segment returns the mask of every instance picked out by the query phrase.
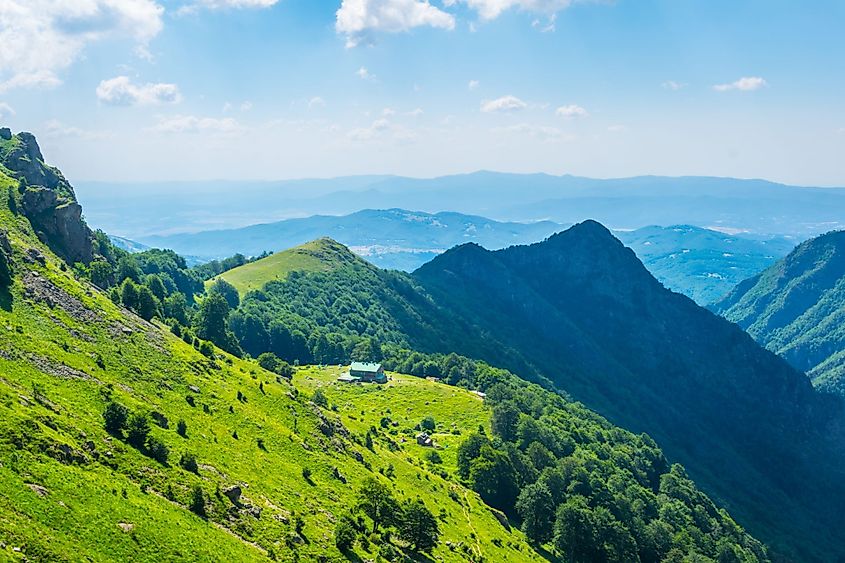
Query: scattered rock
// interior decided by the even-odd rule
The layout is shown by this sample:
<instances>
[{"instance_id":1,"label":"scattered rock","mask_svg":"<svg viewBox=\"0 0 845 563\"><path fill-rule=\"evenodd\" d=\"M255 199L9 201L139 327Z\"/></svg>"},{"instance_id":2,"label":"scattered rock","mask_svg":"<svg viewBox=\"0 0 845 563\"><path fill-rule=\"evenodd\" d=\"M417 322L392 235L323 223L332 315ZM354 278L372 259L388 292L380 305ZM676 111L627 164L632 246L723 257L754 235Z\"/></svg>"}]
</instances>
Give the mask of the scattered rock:
<instances>
[{"instance_id":1,"label":"scattered rock","mask_svg":"<svg viewBox=\"0 0 845 563\"><path fill-rule=\"evenodd\" d=\"M362 454L358 451L353 451L352 454L353 457L357 462L362 463L364 462L364 458Z\"/></svg>"},{"instance_id":2,"label":"scattered rock","mask_svg":"<svg viewBox=\"0 0 845 563\"><path fill-rule=\"evenodd\" d=\"M125 533L129 533L135 528L135 524L130 523L121 522L116 525Z\"/></svg>"},{"instance_id":3,"label":"scattered rock","mask_svg":"<svg viewBox=\"0 0 845 563\"><path fill-rule=\"evenodd\" d=\"M189 385L188 388L191 392L198 394L200 393L200 388L194 385Z\"/></svg>"},{"instance_id":4,"label":"scattered rock","mask_svg":"<svg viewBox=\"0 0 845 563\"><path fill-rule=\"evenodd\" d=\"M234 485L223 490L223 494L232 502L232 504L240 508L242 505L240 501L242 493L242 489L239 485Z\"/></svg>"},{"instance_id":5,"label":"scattered rock","mask_svg":"<svg viewBox=\"0 0 845 563\"><path fill-rule=\"evenodd\" d=\"M46 497L50 492L43 486L31 483L26 483L26 486L34 492L41 497Z\"/></svg>"},{"instance_id":6,"label":"scattered rock","mask_svg":"<svg viewBox=\"0 0 845 563\"><path fill-rule=\"evenodd\" d=\"M23 276L24 292L26 297L37 303L43 303L52 308L58 307L64 310L70 317L79 322L86 323L91 323L100 319L99 315L86 307L83 303L49 280L35 272L29 271ZM28 254L35 252L43 259L43 255L36 249L29 249Z\"/></svg>"}]
</instances>

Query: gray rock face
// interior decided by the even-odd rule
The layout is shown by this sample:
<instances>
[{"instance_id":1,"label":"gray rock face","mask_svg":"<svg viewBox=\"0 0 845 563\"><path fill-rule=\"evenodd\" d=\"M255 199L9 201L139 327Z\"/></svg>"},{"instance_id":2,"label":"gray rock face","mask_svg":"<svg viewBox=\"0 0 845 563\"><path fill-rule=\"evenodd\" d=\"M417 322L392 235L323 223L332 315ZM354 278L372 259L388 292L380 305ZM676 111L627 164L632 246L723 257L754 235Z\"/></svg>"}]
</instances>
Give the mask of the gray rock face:
<instances>
[{"instance_id":1,"label":"gray rock face","mask_svg":"<svg viewBox=\"0 0 845 563\"><path fill-rule=\"evenodd\" d=\"M13 135L6 129L0 131L0 162L21 182L22 196L22 212L29 219L42 241L68 262L80 262L89 263L93 258L93 234L82 219L82 209L77 200L72 186L57 169L44 163L43 156L35 138L31 133L23 132Z\"/></svg>"}]
</instances>

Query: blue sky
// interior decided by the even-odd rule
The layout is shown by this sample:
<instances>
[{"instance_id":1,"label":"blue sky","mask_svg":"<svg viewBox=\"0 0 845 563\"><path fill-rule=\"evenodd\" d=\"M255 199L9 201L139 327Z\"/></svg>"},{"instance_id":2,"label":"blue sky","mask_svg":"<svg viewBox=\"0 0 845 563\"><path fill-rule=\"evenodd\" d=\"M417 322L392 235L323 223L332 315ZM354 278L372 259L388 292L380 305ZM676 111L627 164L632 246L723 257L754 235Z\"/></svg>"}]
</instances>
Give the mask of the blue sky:
<instances>
[{"instance_id":1,"label":"blue sky","mask_svg":"<svg viewBox=\"0 0 845 563\"><path fill-rule=\"evenodd\" d=\"M615 0L19 0L0 0L0 115L4 125L37 133L47 156L73 180L274 179L380 173L431 176L484 169L611 177L647 174L698 174L765 178L797 184L845 185L845 33L845 3L838 1Z\"/></svg>"}]
</instances>

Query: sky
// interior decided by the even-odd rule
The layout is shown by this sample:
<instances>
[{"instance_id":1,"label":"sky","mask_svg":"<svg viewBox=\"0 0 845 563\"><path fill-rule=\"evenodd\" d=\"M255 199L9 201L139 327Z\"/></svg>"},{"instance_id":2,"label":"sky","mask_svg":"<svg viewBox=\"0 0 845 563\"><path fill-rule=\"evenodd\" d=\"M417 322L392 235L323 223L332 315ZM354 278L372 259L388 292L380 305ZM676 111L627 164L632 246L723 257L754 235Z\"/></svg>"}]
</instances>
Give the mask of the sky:
<instances>
[{"instance_id":1,"label":"sky","mask_svg":"<svg viewBox=\"0 0 845 563\"><path fill-rule=\"evenodd\" d=\"M0 124L37 134L46 158L74 181L265 180L369 174L394 174L427 177L480 170L581 175L600 178L642 175L706 175L762 178L800 185L845 186L845 3L840 0L381 0L0 0Z\"/></svg>"}]
</instances>

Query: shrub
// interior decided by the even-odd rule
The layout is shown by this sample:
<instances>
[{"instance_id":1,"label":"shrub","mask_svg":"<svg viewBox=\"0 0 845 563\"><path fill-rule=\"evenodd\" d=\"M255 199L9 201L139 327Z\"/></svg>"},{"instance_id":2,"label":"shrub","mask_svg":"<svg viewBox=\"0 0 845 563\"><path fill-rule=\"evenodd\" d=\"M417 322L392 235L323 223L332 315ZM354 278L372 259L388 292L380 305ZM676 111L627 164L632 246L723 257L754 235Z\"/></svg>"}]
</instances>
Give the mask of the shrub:
<instances>
[{"instance_id":1,"label":"shrub","mask_svg":"<svg viewBox=\"0 0 845 563\"><path fill-rule=\"evenodd\" d=\"M169 450L163 442L156 437L150 436L147 441L147 449L149 456L164 465L168 462Z\"/></svg>"},{"instance_id":2,"label":"shrub","mask_svg":"<svg viewBox=\"0 0 845 563\"><path fill-rule=\"evenodd\" d=\"M187 425L185 421L181 419L180 419L177 424L177 428L176 430L179 435L185 438L187 438Z\"/></svg>"},{"instance_id":3,"label":"shrub","mask_svg":"<svg viewBox=\"0 0 845 563\"><path fill-rule=\"evenodd\" d=\"M189 508L191 511L200 516L205 517L206 515L205 496L202 488L197 484L192 490Z\"/></svg>"},{"instance_id":4,"label":"shrub","mask_svg":"<svg viewBox=\"0 0 845 563\"><path fill-rule=\"evenodd\" d=\"M315 404L323 408L328 408L328 400L321 388L315 390L313 395L312 400Z\"/></svg>"},{"instance_id":5,"label":"shrub","mask_svg":"<svg viewBox=\"0 0 845 563\"><path fill-rule=\"evenodd\" d=\"M191 453L186 452L181 455L179 463L181 467L187 471L197 474L199 474L198 465L195 455Z\"/></svg>"},{"instance_id":6,"label":"shrub","mask_svg":"<svg viewBox=\"0 0 845 563\"><path fill-rule=\"evenodd\" d=\"M438 464L442 463L442 458L436 450L430 450L426 455L426 459L433 464Z\"/></svg>"},{"instance_id":7,"label":"shrub","mask_svg":"<svg viewBox=\"0 0 845 563\"><path fill-rule=\"evenodd\" d=\"M354 545L357 536L356 531L351 522L349 522L348 518L341 518L341 519L336 526L334 531L336 547L343 553L348 552Z\"/></svg>"},{"instance_id":8,"label":"shrub","mask_svg":"<svg viewBox=\"0 0 845 563\"><path fill-rule=\"evenodd\" d=\"M307 466L302 468L302 475L304 479L310 483L311 482L312 470L308 467Z\"/></svg>"},{"instance_id":9,"label":"shrub","mask_svg":"<svg viewBox=\"0 0 845 563\"><path fill-rule=\"evenodd\" d=\"M136 448L140 448L144 446L150 431L150 426L146 415L142 413L134 413L129 417L127 425L127 441Z\"/></svg>"},{"instance_id":10,"label":"shrub","mask_svg":"<svg viewBox=\"0 0 845 563\"><path fill-rule=\"evenodd\" d=\"M427 416L420 422L420 427L424 430L429 431L433 431L436 427L436 423L435 419L431 416Z\"/></svg>"},{"instance_id":11,"label":"shrub","mask_svg":"<svg viewBox=\"0 0 845 563\"><path fill-rule=\"evenodd\" d=\"M115 402L110 402L106 407L103 414L104 420L104 425L107 431L112 434L120 435L126 426L129 414L128 409L124 406Z\"/></svg>"}]
</instances>

